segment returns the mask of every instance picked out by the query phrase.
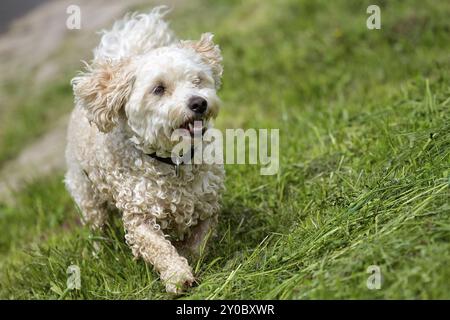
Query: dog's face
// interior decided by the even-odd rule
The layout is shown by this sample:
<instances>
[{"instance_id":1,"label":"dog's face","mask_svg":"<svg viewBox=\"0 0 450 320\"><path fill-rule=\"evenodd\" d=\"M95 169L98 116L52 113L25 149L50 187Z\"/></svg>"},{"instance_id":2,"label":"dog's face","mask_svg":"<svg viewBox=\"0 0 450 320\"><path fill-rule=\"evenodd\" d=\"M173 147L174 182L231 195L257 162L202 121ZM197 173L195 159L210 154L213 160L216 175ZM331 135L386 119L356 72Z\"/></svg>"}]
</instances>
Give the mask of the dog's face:
<instances>
[{"instance_id":1,"label":"dog's face","mask_svg":"<svg viewBox=\"0 0 450 320\"><path fill-rule=\"evenodd\" d=\"M108 132L119 122L125 123L129 135L138 148L147 153L170 154L173 147L179 141L171 141L172 132L177 129L186 129L192 136L194 121L202 124L204 130L218 114L220 101L215 92L220 85L222 71L220 50L212 41L212 35L204 34L199 41L185 41L166 47L159 48L140 56L132 57L120 62L105 62L89 67L88 72L73 80L76 99L82 99L88 111L89 118L102 132Z\"/></svg>"},{"instance_id":2,"label":"dog's face","mask_svg":"<svg viewBox=\"0 0 450 320\"><path fill-rule=\"evenodd\" d=\"M193 135L194 120L202 123L205 129L208 125L210 120L217 116L219 107L219 100L216 94L216 83L213 72L209 64L204 62L197 52L188 48L172 46L157 49L133 62L136 70L134 85L128 102L125 107L125 111L129 126L135 135L134 142L146 152L159 151L169 151L177 141L170 141L173 131L180 128L188 130Z\"/></svg>"}]
</instances>

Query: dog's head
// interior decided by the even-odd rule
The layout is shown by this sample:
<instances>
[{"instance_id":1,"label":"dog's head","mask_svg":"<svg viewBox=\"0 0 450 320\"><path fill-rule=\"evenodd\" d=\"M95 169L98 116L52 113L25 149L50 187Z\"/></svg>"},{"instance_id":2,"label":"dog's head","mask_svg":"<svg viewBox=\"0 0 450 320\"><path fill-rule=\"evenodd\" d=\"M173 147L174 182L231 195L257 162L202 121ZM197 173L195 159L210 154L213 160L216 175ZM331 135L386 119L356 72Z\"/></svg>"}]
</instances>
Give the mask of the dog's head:
<instances>
[{"instance_id":1,"label":"dog's head","mask_svg":"<svg viewBox=\"0 0 450 320\"><path fill-rule=\"evenodd\" d=\"M95 61L88 67L86 72L73 79L75 97L86 107L89 119L104 133L110 132L119 123L124 124L133 142L146 153L155 152L161 154L169 154L177 141L171 141L171 136L174 130L181 128L188 130L193 134L193 121L202 121L204 129L209 126L211 120L218 115L220 101L215 91L220 87L222 72L220 48L212 42L212 34L203 34L199 41L182 41L165 47L161 47L144 54L119 60L111 60Z\"/></svg>"}]
</instances>

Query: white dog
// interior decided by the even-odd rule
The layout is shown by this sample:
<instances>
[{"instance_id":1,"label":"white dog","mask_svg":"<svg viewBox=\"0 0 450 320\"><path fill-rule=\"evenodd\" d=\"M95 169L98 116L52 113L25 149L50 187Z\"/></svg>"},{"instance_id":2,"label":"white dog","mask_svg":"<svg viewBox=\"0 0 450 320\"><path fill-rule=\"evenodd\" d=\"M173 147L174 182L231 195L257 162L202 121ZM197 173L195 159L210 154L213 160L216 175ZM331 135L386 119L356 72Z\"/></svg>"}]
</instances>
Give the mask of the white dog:
<instances>
[{"instance_id":1,"label":"white dog","mask_svg":"<svg viewBox=\"0 0 450 320\"><path fill-rule=\"evenodd\" d=\"M165 284L168 292L178 293L195 281L192 270L184 256L186 252L196 254L217 223L220 195L223 189L224 172L223 165L193 164L174 165L171 159L171 150L178 141L170 141L174 130L183 128L194 134L193 120L202 120L203 129L212 127L212 120L217 116L220 102L216 94L222 76L221 55L219 47L213 43L211 34L203 34L199 41L178 41L162 18L165 13L162 6L154 9L148 14L131 15L115 23L111 31L104 32L99 45L94 52L94 58L85 71L72 80L75 98L75 105L68 128L68 143L66 153L68 169L65 180L67 187L83 214L83 220L94 228L102 228L108 217L108 208L115 207L121 212L126 233L126 241L130 246L135 257L141 257L156 268Z\"/></svg>"}]
</instances>

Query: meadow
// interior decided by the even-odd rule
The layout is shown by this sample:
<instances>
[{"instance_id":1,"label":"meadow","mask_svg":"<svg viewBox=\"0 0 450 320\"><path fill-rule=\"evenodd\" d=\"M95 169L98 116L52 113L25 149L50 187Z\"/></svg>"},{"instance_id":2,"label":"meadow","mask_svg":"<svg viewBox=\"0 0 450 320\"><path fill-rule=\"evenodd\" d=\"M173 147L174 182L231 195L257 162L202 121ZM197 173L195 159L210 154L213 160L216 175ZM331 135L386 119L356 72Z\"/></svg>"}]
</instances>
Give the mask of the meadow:
<instances>
[{"instance_id":1,"label":"meadow","mask_svg":"<svg viewBox=\"0 0 450 320\"><path fill-rule=\"evenodd\" d=\"M374 1L256 1L220 1L191 1L170 14L171 25L181 39L196 39L203 32L212 31L224 55L224 78L220 96L224 104L216 124L218 128L276 128L280 130L280 171L274 176L260 176L259 166L227 165L226 191L217 236L194 266L198 284L177 299L450 299L450 293L450 84L450 3L446 1L378 1L382 19L380 30L368 30L366 8ZM93 234L79 223L79 212L63 186L63 171L33 181L15 194L15 203L0 203L0 299L166 299L174 297L167 294L152 267L134 259L125 242L120 218L112 219L104 234ZM53 121L71 110L73 98L69 81L80 66L72 65L59 80L31 95L24 94L27 82L9 84L10 106L0 130L0 166L45 132ZM67 289L67 267L78 265L81 272L81 289ZM370 290L367 285L369 266L378 266L383 280L379 289ZM100 251L92 250L95 242L100 244ZM90 59L88 51L78 59Z\"/></svg>"}]
</instances>

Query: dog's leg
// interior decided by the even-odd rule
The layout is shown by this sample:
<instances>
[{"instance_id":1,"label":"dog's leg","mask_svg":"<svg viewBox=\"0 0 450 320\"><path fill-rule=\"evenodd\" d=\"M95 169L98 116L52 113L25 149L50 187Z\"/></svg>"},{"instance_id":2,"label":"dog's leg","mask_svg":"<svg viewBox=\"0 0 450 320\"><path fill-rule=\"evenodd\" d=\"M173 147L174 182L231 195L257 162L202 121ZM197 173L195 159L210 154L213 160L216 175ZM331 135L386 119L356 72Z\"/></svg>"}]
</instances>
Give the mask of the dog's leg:
<instances>
[{"instance_id":1,"label":"dog's leg","mask_svg":"<svg viewBox=\"0 0 450 320\"><path fill-rule=\"evenodd\" d=\"M152 264L159 273L161 278L166 283L166 292L178 294L182 292L185 287L192 285L194 279L191 268L185 258L179 255L176 249L165 237L161 230L156 230L145 218L143 214L124 213L123 218L126 231L126 240L132 249L133 253L136 257L141 257L147 262Z\"/></svg>"},{"instance_id":2,"label":"dog's leg","mask_svg":"<svg viewBox=\"0 0 450 320\"><path fill-rule=\"evenodd\" d=\"M189 237L183 241L176 244L176 246L181 254L185 256L190 256L195 259L199 258L208 240L213 234L215 228L217 224L217 215L214 216L201 221L192 229Z\"/></svg>"},{"instance_id":3,"label":"dog's leg","mask_svg":"<svg viewBox=\"0 0 450 320\"><path fill-rule=\"evenodd\" d=\"M108 217L108 211L105 202L101 200L97 190L94 189L91 182L83 170L79 168L70 168L66 174L65 180L66 186L82 213L82 222L89 225L93 230L102 229L106 222Z\"/></svg>"}]
</instances>

